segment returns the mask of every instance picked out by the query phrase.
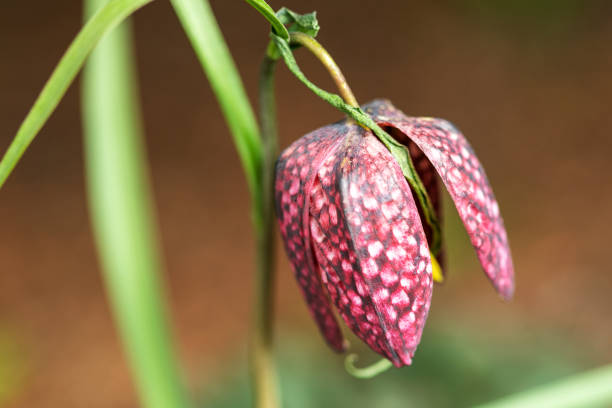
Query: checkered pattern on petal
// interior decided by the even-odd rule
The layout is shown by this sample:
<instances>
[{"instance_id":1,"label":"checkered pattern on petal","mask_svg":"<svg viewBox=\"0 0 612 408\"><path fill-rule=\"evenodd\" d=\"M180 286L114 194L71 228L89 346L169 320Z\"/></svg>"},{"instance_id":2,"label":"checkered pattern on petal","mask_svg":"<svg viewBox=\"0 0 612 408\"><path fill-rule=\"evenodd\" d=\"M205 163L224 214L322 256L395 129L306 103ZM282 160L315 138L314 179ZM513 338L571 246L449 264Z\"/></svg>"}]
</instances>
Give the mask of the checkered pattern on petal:
<instances>
[{"instance_id":1,"label":"checkered pattern on petal","mask_svg":"<svg viewBox=\"0 0 612 408\"><path fill-rule=\"evenodd\" d=\"M485 173L472 148L460 132L449 122L441 119L408 117L394 107L389 101L378 100L365 105L364 109L382 126L395 127L413 141L429 159L445 184L465 226L484 270L498 292L506 299L512 298L514 288L514 270L506 233L498 205Z\"/></svg>"},{"instance_id":2,"label":"checkered pattern on petal","mask_svg":"<svg viewBox=\"0 0 612 408\"><path fill-rule=\"evenodd\" d=\"M313 256L313 250L310 244L309 212L307 202L317 170L323 161L342 139L345 129L342 125L330 125L317 130L296 141L281 154L276 166L275 193L276 212L284 244L297 281L306 300L310 311L323 335L333 349L341 352L344 348L343 337L319 278L316 261Z\"/></svg>"},{"instance_id":3,"label":"checkered pattern on petal","mask_svg":"<svg viewBox=\"0 0 612 408\"><path fill-rule=\"evenodd\" d=\"M426 190L431 202L439 224L442 225L443 221L443 213L441 192L439 178L436 170L427 157L418 146L399 130L393 127L386 127L385 130L398 141L408 147L409 152L415 168ZM443 274L446 274L445 260L444 242L442 238L440 250L436 257L442 269ZM428 242L431 247L432 233L432 228L424 221L423 226ZM419 202L416 201L421 221L425 219Z\"/></svg>"},{"instance_id":4,"label":"checkered pattern on petal","mask_svg":"<svg viewBox=\"0 0 612 408\"><path fill-rule=\"evenodd\" d=\"M409 364L419 342L430 304L432 287L431 267L428 247L411 191L396 162L374 135L355 125L349 125L350 129L345 140L323 163L319 169L312 190L310 201L312 241L324 282L341 315L351 330L374 350L388 358L397 366Z\"/></svg>"}]
</instances>

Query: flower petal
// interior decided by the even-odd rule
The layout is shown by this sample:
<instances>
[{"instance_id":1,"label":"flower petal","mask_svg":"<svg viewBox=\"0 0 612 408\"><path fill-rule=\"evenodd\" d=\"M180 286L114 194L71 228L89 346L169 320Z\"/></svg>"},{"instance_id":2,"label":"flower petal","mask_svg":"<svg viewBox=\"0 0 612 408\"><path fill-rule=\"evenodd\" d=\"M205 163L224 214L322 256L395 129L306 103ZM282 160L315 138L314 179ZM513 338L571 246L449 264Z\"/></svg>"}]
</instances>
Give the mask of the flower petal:
<instances>
[{"instance_id":1,"label":"flower petal","mask_svg":"<svg viewBox=\"0 0 612 408\"><path fill-rule=\"evenodd\" d=\"M498 205L483 169L468 142L458 130L447 121L440 119L408 117L398 110L388 101L376 100L363 107L381 126L395 127L412 140L426 155L439 173L457 207L458 212L466 228L484 270L498 292L506 299L512 298L514 288L514 270L506 233Z\"/></svg>"},{"instance_id":2,"label":"flower petal","mask_svg":"<svg viewBox=\"0 0 612 408\"><path fill-rule=\"evenodd\" d=\"M275 199L277 216L286 250L295 275L312 315L324 337L333 349L341 352L344 348L343 337L319 278L317 267L310 244L309 213L306 200L309 195L316 172L321 163L342 137L343 128L338 125L330 125L317 130L299 139L283 152L276 164Z\"/></svg>"},{"instance_id":3,"label":"flower petal","mask_svg":"<svg viewBox=\"0 0 612 408\"><path fill-rule=\"evenodd\" d=\"M374 135L355 125L347 125L351 128L345 142L325 160L319 169L310 197L311 225L313 245L329 293L344 320L354 333L376 351L390 359L397 366L408 365L419 342L430 304L432 288L431 266L428 247L411 191L398 166L391 155Z\"/></svg>"},{"instance_id":4,"label":"flower petal","mask_svg":"<svg viewBox=\"0 0 612 408\"><path fill-rule=\"evenodd\" d=\"M440 226L443 224L443 209L440 183L435 168L431 163L427 157L418 147L415 143L412 142L408 145L410 154L417 172L426 190L432 204L438 222ZM440 246L438 252L435 256L442 271L442 276L446 275L446 258L444 236L440 237ZM429 244L431 242L432 228L425 222L423 226ZM417 201L417 206L420 218L424 219L421 207Z\"/></svg>"},{"instance_id":5,"label":"flower petal","mask_svg":"<svg viewBox=\"0 0 612 408\"><path fill-rule=\"evenodd\" d=\"M398 141L407 146L415 168L426 190L432 204L438 222L441 226L443 222L443 213L441 191L436 169L418 146L402 133L391 127L385 130ZM440 248L438 253L434 255L439 263L444 275L445 273L445 260L444 241L442 236L441 238ZM427 239L431 250L432 228L426 223L422 223ZM418 207L420 220L424 220L423 211L418 201L415 201Z\"/></svg>"}]
</instances>

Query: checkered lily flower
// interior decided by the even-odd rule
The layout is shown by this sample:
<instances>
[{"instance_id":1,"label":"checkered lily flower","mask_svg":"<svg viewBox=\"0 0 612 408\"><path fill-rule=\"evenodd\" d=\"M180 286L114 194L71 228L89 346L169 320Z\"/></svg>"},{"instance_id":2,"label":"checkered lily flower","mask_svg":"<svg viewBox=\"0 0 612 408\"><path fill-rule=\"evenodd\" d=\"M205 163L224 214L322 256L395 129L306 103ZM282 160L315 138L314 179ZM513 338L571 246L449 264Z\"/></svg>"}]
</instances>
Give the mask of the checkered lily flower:
<instances>
[{"instance_id":1,"label":"checkered lily flower","mask_svg":"<svg viewBox=\"0 0 612 408\"><path fill-rule=\"evenodd\" d=\"M422 223L419 208L397 162L375 135L351 121L346 120L321 128L299 139L281 154L276 167L275 196L279 224L284 243L297 280L311 312L323 335L333 349L343 352L345 343L332 309L332 303L348 327L375 351L388 359L396 366L409 365L419 343L430 305L433 285L432 264L428 243L430 233L428 225ZM377 100L362 107L376 123L409 149L413 162L434 207L438 212L440 195L437 174L446 186L470 237L484 271L502 297L509 299L513 295L514 279L512 260L500 211L485 174L472 149L461 133L448 122L440 119L408 117L384 100Z\"/></svg>"}]
</instances>

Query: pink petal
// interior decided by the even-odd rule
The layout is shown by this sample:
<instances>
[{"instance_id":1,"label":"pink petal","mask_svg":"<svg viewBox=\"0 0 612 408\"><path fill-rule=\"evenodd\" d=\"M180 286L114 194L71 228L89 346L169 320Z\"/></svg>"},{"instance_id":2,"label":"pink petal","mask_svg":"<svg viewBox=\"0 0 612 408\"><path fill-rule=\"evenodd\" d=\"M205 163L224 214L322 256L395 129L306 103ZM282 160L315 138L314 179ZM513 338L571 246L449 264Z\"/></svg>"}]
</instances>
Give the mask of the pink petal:
<instances>
[{"instance_id":1,"label":"pink petal","mask_svg":"<svg viewBox=\"0 0 612 408\"><path fill-rule=\"evenodd\" d=\"M316 171L329 152L340 139L342 129L337 125L331 125L315 131L298 140L283 152L276 165L275 196L277 216L286 250L295 275L312 315L324 337L333 349L341 352L344 348L343 337L319 278L316 264L310 244L309 217L308 206L304 204L309 194Z\"/></svg>"},{"instance_id":2,"label":"pink petal","mask_svg":"<svg viewBox=\"0 0 612 408\"><path fill-rule=\"evenodd\" d=\"M441 192L440 185L436 170L429 160L416 144L412 141L403 133L392 127L385 128L385 130L398 141L408 147L409 152L415 168L427 192L440 225L443 223L443 213ZM443 236L442 238L440 251L436 256L444 274L446 273L445 268L445 254ZM431 248L432 232L431 227L425 222L422 223L427 239ZM423 212L419 202L415 201L418 207L420 220L424 220Z\"/></svg>"},{"instance_id":3,"label":"pink petal","mask_svg":"<svg viewBox=\"0 0 612 408\"><path fill-rule=\"evenodd\" d=\"M397 366L409 364L420 339L429 308L432 288L431 268L427 244L413 197L399 167L384 146L370 133L355 125L348 125L351 129L341 147L326 159L319 169L311 194L311 226L313 245L329 293L344 320L354 333L374 350L387 357Z\"/></svg>"},{"instance_id":4,"label":"pink petal","mask_svg":"<svg viewBox=\"0 0 612 408\"><path fill-rule=\"evenodd\" d=\"M460 132L449 122L441 119L419 118L408 117L394 107L387 101L375 101L366 105L366 109L381 126L391 126L398 129L416 143L429 159L440 175L456 205L459 214L466 228L484 270L498 292L506 299L512 298L514 288L514 270L506 233L498 205L483 169L469 144Z\"/></svg>"}]
</instances>

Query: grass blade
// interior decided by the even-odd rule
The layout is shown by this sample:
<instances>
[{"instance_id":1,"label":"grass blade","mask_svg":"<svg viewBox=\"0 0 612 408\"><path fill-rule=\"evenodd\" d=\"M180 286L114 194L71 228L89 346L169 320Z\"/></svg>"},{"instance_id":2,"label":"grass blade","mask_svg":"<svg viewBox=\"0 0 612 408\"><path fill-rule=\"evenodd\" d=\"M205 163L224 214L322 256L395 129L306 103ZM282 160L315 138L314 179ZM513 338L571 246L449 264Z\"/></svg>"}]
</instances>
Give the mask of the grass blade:
<instances>
[{"instance_id":1,"label":"grass blade","mask_svg":"<svg viewBox=\"0 0 612 408\"><path fill-rule=\"evenodd\" d=\"M60 101L82 66L87 56L103 35L139 8L153 0L111 0L105 7L101 9L87 22L73 41L59 62L22 124L0 163L0 189L29 145L45 123Z\"/></svg>"},{"instance_id":2,"label":"grass blade","mask_svg":"<svg viewBox=\"0 0 612 408\"><path fill-rule=\"evenodd\" d=\"M149 189L145 152L143 143L131 45L131 33L128 23L123 23L103 39L90 57L83 76L83 113L85 136L85 154L90 211L107 290L142 405L150 408L187 407L189 403L180 380L170 332L164 297L159 250L151 196ZM86 0L86 12L94 10L107 0Z\"/></svg>"}]
</instances>

